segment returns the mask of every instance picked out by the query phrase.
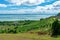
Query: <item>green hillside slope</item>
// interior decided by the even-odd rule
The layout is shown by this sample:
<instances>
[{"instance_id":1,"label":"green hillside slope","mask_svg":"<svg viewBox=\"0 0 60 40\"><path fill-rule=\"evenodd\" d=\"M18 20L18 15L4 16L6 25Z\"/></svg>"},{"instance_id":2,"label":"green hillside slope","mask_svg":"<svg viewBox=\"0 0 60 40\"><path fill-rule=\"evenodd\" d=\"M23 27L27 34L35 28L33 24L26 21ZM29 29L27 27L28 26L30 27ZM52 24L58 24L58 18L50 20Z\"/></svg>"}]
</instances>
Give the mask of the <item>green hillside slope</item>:
<instances>
[{"instance_id":1,"label":"green hillside slope","mask_svg":"<svg viewBox=\"0 0 60 40\"><path fill-rule=\"evenodd\" d=\"M44 30L49 29L51 28L51 24L54 22L54 18L52 17L49 18L37 20L31 20L19 21L5 21L1 22L0 20L0 33L14 33L27 32L33 30L37 30L35 29L39 30L38 29L40 30L44 28Z\"/></svg>"}]
</instances>

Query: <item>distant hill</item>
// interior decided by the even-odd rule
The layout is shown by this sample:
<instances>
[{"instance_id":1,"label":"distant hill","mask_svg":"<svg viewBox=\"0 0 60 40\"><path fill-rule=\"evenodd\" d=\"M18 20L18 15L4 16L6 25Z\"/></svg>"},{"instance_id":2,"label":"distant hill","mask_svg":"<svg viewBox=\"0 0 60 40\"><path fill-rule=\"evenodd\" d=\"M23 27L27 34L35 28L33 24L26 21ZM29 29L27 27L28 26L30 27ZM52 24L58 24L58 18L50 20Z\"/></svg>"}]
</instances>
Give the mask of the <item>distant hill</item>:
<instances>
[{"instance_id":1,"label":"distant hill","mask_svg":"<svg viewBox=\"0 0 60 40\"><path fill-rule=\"evenodd\" d=\"M60 19L60 13L58 13L55 17L59 19Z\"/></svg>"}]
</instances>

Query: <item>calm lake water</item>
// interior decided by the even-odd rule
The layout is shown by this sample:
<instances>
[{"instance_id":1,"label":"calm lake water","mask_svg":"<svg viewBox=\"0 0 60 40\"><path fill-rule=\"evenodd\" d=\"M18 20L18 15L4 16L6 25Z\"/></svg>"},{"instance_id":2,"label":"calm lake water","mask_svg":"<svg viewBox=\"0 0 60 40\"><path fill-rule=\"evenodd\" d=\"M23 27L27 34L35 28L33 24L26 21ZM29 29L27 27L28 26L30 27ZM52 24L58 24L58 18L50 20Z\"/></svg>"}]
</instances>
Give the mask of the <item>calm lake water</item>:
<instances>
[{"instance_id":1,"label":"calm lake water","mask_svg":"<svg viewBox=\"0 0 60 40\"><path fill-rule=\"evenodd\" d=\"M51 16L55 16L55 14L43 14L45 15L41 14L0 14L0 21L10 21L23 20L40 20L42 18L46 18Z\"/></svg>"}]
</instances>

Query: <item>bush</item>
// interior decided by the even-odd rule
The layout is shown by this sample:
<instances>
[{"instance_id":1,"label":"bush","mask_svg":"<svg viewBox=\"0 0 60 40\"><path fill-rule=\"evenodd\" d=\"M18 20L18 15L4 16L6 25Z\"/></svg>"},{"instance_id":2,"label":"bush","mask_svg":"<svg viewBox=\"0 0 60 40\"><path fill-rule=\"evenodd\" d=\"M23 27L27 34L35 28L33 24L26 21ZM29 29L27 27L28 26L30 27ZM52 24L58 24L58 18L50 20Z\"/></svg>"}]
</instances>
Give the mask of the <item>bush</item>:
<instances>
[{"instance_id":1,"label":"bush","mask_svg":"<svg viewBox=\"0 0 60 40\"><path fill-rule=\"evenodd\" d=\"M58 37L56 36L60 35L60 25L58 20L56 19L52 25L52 35L50 36L54 37Z\"/></svg>"}]
</instances>

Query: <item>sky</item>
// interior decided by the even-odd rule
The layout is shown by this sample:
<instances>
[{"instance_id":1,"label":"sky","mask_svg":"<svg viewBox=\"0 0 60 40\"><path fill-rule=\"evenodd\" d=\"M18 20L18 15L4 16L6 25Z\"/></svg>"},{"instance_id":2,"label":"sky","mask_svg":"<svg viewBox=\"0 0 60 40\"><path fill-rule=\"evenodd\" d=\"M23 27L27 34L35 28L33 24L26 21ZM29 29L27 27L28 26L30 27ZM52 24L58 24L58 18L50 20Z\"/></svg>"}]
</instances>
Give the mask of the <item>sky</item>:
<instances>
[{"instance_id":1,"label":"sky","mask_svg":"<svg viewBox=\"0 0 60 40\"><path fill-rule=\"evenodd\" d=\"M55 14L60 12L60 0L0 0L0 14L42 14L40 13L47 14Z\"/></svg>"}]
</instances>

